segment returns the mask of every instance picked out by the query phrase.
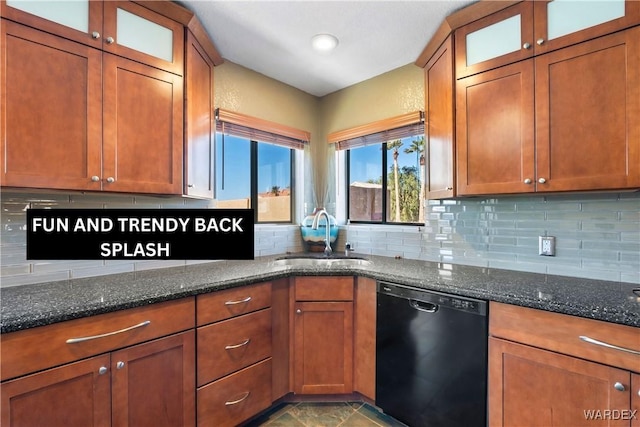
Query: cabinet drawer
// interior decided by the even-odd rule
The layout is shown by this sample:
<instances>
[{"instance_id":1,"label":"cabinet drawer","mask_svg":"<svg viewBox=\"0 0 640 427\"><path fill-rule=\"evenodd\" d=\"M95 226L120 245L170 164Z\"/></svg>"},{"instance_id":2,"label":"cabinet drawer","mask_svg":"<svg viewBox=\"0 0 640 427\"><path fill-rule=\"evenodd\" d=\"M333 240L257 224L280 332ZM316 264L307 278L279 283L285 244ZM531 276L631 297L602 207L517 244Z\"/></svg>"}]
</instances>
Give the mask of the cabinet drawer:
<instances>
[{"instance_id":1,"label":"cabinet drawer","mask_svg":"<svg viewBox=\"0 0 640 427\"><path fill-rule=\"evenodd\" d=\"M224 427L233 427L255 415L270 406L272 402L271 395L271 358L235 373L199 389L197 393L197 418L199 427L209 426Z\"/></svg>"},{"instance_id":2,"label":"cabinet drawer","mask_svg":"<svg viewBox=\"0 0 640 427\"><path fill-rule=\"evenodd\" d=\"M271 330L271 308L198 328L197 337L198 354L197 358L198 366L198 386L202 385L271 356Z\"/></svg>"},{"instance_id":3,"label":"cabinet drawer","mask_svg":"<svg viewBox=\"0 0 640 427\"><path fill-rule=\"evenodd\" d=\"M489 311L489 328L491 336L497 337L617 367L630 370L636 372L640 372L640 355L586 341L584 339L590 339L638 352L640 352L640 328L601 321L506 304L492 302Z\"/></svg>"},{"instance_id":4,"label":"cabinet drawer","mask_svg":"<svg viewBox=\"0 0 640 427\"><path fill-rule=\"evenodd\" d=\"M70 362L192 328L194 327L194 299L193 297L146 306L78 319L1 335L1 376L3 380ZM74 342L67 342L71 339L78 339Z\"/></svg>"},{"instance_id":5,"label":"cabinet drawer","mask_svg":"<svg viewBox=\"0 0 640 427\"><path fill-rule=\"evenodd\" d=\"M298 301L353 301L354 285L353 277L349 276L340 277L320 276L311 276L307 277L295 277L295 299Z\"/></svg>"},{"instance_id":6,"label":"cabinet drawer","mask_svg":"<svg viewBox=\"0 0 640 427\"><path fill-rule=\"evenodd\" d=\"M199 326L252 312L267 307L271 306L271 282L266 282L260 284L245 286L207 294L199 295L196 300L197 324Z\"/></svg>"}]
</instances>

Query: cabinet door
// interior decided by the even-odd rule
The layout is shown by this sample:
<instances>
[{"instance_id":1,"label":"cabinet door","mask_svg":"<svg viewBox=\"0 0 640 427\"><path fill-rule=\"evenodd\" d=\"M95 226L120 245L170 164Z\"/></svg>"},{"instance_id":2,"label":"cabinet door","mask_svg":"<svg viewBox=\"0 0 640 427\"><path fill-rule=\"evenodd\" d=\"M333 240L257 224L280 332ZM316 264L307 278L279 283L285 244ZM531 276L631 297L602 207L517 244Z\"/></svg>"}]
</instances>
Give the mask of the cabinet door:
<instances>
[{"instance_id":1,"label":"cabinet door","mask_svg":"<svg viewBox=\"0 0 640 427\"><path fill-rule=\"evenodd\" d=\"M102 42L103 2L96 0L79 0L73 1L55 0L41 1L7 0L0 2L0 15L12 20L46 32L50 33L88 45L101 49Z\"/></svg>"},{"instance_id":2,"label":"cabinet door","mask_svg":"<svg viewBox=\"0 0 640 427\"><path fill-rule=\"evenodd\" d=\"M536 111L537 191L549 191L633 188L640 187L640 71L640 26L632 29L617 33L536 57Z\"/></svg>"},{"instance_id":3,"label":"cabinet door","mask_svg":"<svg viewBox=\"0 0 640 427\"><path fill-rule=\"evenodd\" d=\"M535 53L540 54L614 32L640 23L640 2L632 0L585 1L541 0L534 2L534 25Z\"/></svg>"},{"instance_id":4,"label":"cabinet door","mask_svg":"<svg viewBox=\"0 0 640 427\"><path fill-rule=\"evenodd\" d=\"M353 392L353 302L295 302L294 331L294 392L301 394L341 394Z\"/></svg>"},{"instance_id":5,"label":"cabinet door","mask_svg":"<svg viewBox=\"0 0 640 427\"><path fill-rule=\"evenodd\" d=\"M631 423L631 427L640 427L640 374L633 373L631 380L631 412L633 416Z\"/></svg>"},{"instance_id":6,"label":"cabinet door","mask_svg":"<svg viewBox=\"0 0 640 427\"><path fill-rule=\"evenodd\" d=\"M133 192L164 194L182 194L183 118L183 82L181 77L158 69L113 55L104 54L104 79L103 152L104 157L103 190L108 191Z\"/></svg>"},{"instance_id":7,"label":"cabinet door","mask_svg":"<svg viewBox=\"0 0 640 427\"><path fill-rule=\"evenodd\" d=\"M0 97L2 114L0 118L0 163L3 167L2 174L2 186L92 190L100 190L100 181L92 181L91 176L101 176L101 77L101 54L98 50L8 21L2 20L0 51Z\"/></svg>"},{"instance_id":8,"label":"cabinet door","mask_svg":"<svg viewBox=\"0 0 640 427\"><path fill-rule=\"evenodd\" d=\"M113 392L112 414L114 427L137 426L171 427L176 426L195 426L195 334L193 330L113 352L111 359L112 382Z\"/></svg>"},{"instance_id":9,"label":"cabinet door","mask_svg":"<svg viewBox=\"0 0 640 427\"><path fill-rule=\"evenodd\" d=\"M463 26L455 31L456 77L460 78L507 64L531 57L533 53L533 4L529 1L524 1Z\"/></svg>"},{"instance_id":10,"label":"cabinet door","mask_svg":"<svg viewBox=\"0 0 640 427\"><path fill-rule=\"evenodd\" d=\"M184 193L189 196L209 199L213 199L213 158L215 138L213 79L214 73L214 64L197 41L191 32L187 32L185 84L186 88L185 112L186 116L185 125L185 186Z\"/></svg>"},{"instance_id":11,"label":"cabinet door","mask_svg":"<svg viewBox=\"0 0 640 427\"><path fill-rule=\"evenodd\" d=\"M489 424L494 427L501 426L576 426L580 425L599 426L629 426L630 422L628 418L618 417L618 419L596 418L599 410L601 415L608 410L629 411L630 372L568 356L490 337L489 344Z\"/></svg>"},{"instance_id":12,"label":"cabinet door","mask_svg":"<svg viewBox=\"0 0 640 427\"><path fill-rule=\"evenodd\" d=\"M105 51L144 63L182 76L184 71L184 28L181 24L131 1L122 0L110 1L104 1L104 43L103 47Z\"/></svg>"},{"instance_id":13,"label":"cabinet door","mask_svg":"<svg viewBox=\"0 0 640 427\"><path fill-rule=\"evenodd\" d=\"M111 404L110 391L110 361L109 354L81 361L2 383L1 412L0 424L6 427L66 426L71 427L106 427L111 425L110 410Z\"/></svg>"},{"instance_id":14,"label":"cabinet door","mask_svg":"<svg viewBox=\"0 0 640 427\"><path fill-rule=\"evenodd\" d=\"M427 145L427 199L435 199L451 197L455 195L455 185L454 128L454 118L455 100L454 96L453 49L452 37L450 35L425 66L426 99Z\"/></svg>"},{"instance_id":15,"label":"cabinet door","mask_svg":"<svg viewBox=\"0 0 640 427\"><path fill-rule=\"evenodd\" d=\"M513 193L533 192L535 150L534 145L534 103L533 60L531 59L458 80L456 86L456 137L457 189L459 195Z\"/></svg>"}]
</instances>

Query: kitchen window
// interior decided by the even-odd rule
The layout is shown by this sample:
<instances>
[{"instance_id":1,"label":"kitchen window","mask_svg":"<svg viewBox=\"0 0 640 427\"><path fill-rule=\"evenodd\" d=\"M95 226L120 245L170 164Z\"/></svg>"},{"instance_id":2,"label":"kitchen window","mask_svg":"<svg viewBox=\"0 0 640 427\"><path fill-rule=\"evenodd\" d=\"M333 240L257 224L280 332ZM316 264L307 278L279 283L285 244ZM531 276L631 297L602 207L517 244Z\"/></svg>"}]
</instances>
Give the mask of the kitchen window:
<instances>
[{"instance_id":1,"label":"kitchen window","mask_svg":"<svg viewBox=\"0 0 640 427\"><path fill-rule=\"evenodd\" d=\"M303 149L310 139L308 133L274 123L219 109L216 112L216 188L215 196L218 208L250 208L254 210L256 223L292 223L294 215L294 187L295 151Z\"/></svg>"},{"instance_id":2,"label":"kitchen window","mask_svg":"<svg viewBox=\"0 0 640 427\"><path fill-rule=\"evenodd\" d=\"M346 177L347 219L351 222L398 224L424 224L425 167L424 116L422 112L415 112L328 135L330 142L336 143L336 150L346 150Z\"/></svg>"}]
</instances>

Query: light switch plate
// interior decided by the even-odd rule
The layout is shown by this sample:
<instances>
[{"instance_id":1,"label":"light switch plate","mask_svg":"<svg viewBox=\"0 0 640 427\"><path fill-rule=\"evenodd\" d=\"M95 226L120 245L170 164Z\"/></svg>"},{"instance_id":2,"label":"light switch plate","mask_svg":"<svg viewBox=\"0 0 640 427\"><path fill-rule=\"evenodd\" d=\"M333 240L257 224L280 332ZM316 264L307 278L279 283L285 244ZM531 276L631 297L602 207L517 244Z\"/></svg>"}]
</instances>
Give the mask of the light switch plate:
<instances>
[{"instance_id":1,"label":"light switch plate","mask_svg":"<svg viewBox=\"0 0 640 427\"><path fill-rule=\"evenodd\" d=\"M546 256L555 256L555 237L551 236L539 236L539 255Z\"/></svg>"}]
</instances>

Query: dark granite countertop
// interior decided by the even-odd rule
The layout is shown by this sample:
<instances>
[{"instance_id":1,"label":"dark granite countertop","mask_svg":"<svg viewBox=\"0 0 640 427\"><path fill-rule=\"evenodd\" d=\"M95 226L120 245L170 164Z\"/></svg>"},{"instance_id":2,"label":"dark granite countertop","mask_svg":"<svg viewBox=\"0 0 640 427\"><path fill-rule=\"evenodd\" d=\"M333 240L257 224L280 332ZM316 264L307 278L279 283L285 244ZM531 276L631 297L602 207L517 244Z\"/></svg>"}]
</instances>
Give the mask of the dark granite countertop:
<instances>
[{"instance_id":1,"label":"dark granite countertop","mask_svg":"<svg viewBox=\"0 0 640 427\"><path fill-rule=\"evenodd\" d=\"M278 265L274 262L279 256L270 256L248 261L222 261L178 267L19 286L0 289L1 309L1 332L6 333L53 323L195 295L258 282L297 275L355 275L486 300L502 302L631 326L640 327L640 285L620 282L612 282L458 265L376 256L366 256L372 263L368 265L336 266L296 266Z\"/></svg>"}]
</instances>

